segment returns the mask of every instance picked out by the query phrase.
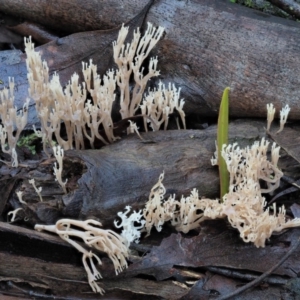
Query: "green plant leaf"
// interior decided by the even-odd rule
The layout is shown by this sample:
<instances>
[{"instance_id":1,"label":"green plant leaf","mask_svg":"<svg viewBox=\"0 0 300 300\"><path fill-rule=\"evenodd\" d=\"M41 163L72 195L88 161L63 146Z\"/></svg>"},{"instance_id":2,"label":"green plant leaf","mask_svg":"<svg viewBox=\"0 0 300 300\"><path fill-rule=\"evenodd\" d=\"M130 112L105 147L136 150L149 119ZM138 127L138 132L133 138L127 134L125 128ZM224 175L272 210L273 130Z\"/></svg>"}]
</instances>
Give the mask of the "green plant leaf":
<instances>
[{"instance_id":1,"label":"green plant leaf","mask_svg":"<svg viewBox=\"0 0 300 300\"><path fill-rule=\"evenodd\" d=\"M222 148L224 144L228 144L228 138L229 116L229 92L230 88L226 87L223 93L220 108L218 122L217 136L218 156L219 173L220 179L220 196L221 202L224 195L228 193L229 187L229 174L227 170L227 165L221 154Z\"/></svg>"}]
</instances>

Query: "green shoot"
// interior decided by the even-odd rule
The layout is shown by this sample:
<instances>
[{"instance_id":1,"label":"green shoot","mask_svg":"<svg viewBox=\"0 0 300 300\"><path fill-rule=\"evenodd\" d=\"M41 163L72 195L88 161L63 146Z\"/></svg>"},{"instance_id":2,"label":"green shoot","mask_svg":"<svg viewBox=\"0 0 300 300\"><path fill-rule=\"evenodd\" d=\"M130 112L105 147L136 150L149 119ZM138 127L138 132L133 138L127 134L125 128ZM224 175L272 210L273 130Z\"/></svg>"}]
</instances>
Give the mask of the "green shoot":
<instances>
[{"instance_id":1,"label":"green shoot","mask_svg":"<svg viewBox=\"0 0 300 300\"><path fill-rule=\"evenodd\" d=\"M228 193L229 187L229 174L227 170L227 165L221 154L223 145L228 143L228 138L229 116L229 92L230 88L228 87L224 90L223 94L220 107L218 122L217 136L218 156L219 173L220 179L220 196L221 202L224 195Z\"/></svg>"}]
</instances>

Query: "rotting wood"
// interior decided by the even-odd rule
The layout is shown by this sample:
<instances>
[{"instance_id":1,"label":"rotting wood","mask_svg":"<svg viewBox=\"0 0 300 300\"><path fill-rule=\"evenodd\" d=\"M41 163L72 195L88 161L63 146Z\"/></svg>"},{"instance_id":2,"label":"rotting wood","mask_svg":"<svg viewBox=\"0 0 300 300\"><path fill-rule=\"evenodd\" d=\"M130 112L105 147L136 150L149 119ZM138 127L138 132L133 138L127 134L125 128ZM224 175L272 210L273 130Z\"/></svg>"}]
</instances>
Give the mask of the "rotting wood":
<instances>
[{"instance_id":1,"label":"rotting wood","mask_svg":"<svg viewBox=\"0 0 300 300\"><path fill-rule=\"evenodd\" d=\"M42 223L53 224L60 218L67 217L83 219L94 218L102 222L104 226L111 226L119 211L123 211L126 205L130 205L135 210L142 209L147 201L151 189L157 181L160 174L165 173L164 184L167 190L166 198L173 193L179 198L183 195L187 196L193 188L197 188L200 195L214 199L219 196L219 181L217 168L212 166L210 160L215 150L216 126L211 126L204 130L182 130L151 132L142 134L145 140L151 140L153 143L144 143L135 135L127 136L115 143L98 150L66 151L64 161L63 180L68 179L67 187L68 193L64 195L53 174L53 168L54 158L28 163L30 167L11 170L18 180L11 190L8 197L0 200L2 206L6 205L5 214L9 207L17 208L22 206L24 210L20 212L19 219L26 217L30 224ZM230 124L230 143L237 142L240 147L244 147L263 137L265 122L245 120L238 120ZM290 167L296 164L293 159L286 156L278 162L281 169L289 176L297 176L299 169ZM42 196L45 201L41 201L28 181L33 178L35 179L37 187L42 187ZM25 206L20 204L15 193L18 189L23 191L23 200L27 202ZM0 176L9 176L10 171L5 165L0 170Z\"/></svg>"},{"instance_id":2,"label":"rotting wood","mask_svg":"<svg viewBox=\"0 0 300 300\"><path fill-rule=\"evenodd\" d=\"M103 264L99 269L104 278L98 281L106 290L106 297L113 296L117 299L123 295L123 299L132 299L133 295L152 297L162 297L159 299L184 299L184 295L189 294L197 283L210 282L207 288L219 291L221 295L226 294L226 288L210 279L211 275L194 271L201 267L204 272L206 266L218 266L232 270L242 270L246 273L263 272L290 249L290 243L299 233L299 229L293 229L279 236L272 237L271 243L264 248L257 249L253 245L242 243L235 231L229 231L217 221L211 221L205 225L199 236L189 237L179 234L174 234L163 240L160 246L153 246L149 253L138 259L131 255L129 259L129 268L116 277L112 263L101 254ZM0 293L15 292L17 287L23 296L29 295L47 299L47 295L53 295L70 299L98 299L99 295L91 294L84 270L81 265L80 254L68 244L56 237L46 233L41 233L0 222L0 240L5 239L14 246L8 251L0 245L0 280L2 284L0 288ZM298 267L297 260L299 249L292 255L276 273L285 276L286 279L295 277ZM58 261L55 255L49 256L55 249L62 254ZM266 291L259 288L256 292L261 300ZM17 246L14 233L18 235L20 240ZM201 290L207 297L210 291ZM146 238L142 243L149 243ZM275 290L279 290L281 286L277 286ZM23 249L23 254L19 251ZM270 287L268 291L274 289Z\"/></svg>"},{"instance_id":3,"label":"rotting wood","mask_svg":"<svg viewBox=\"0 0 300 300\"><path fill-rule=\"evenodd\" d=\"M0 258L11 262L3 264L6 267L14 268L21 272L14 277L8 276L0 276L0 280L7 291L2 292L0 288L0 295L9 293L9 287L18 287L17 292L23 292L23 296L29 295L33 297L38 297L38 299L61 299L68 300L101 299L99 295L91 292L86 280L84 269L82 268L64 264L55 264L47 262L41 262L33 258L18 257L8 254L4 254L0 253ZM180 299L189 292L190 288L184 287L186 286L171 280L163 282L138 278L124 278L120 279L116 278L104 279L98 283L105 288L105 295L103 299L109 298L122 300L127 299L132 299L132 297L139 297L139 299L159 299ZM31 272L35 275L29 276L28 269L33 266ZM0 266L0 273L4 269ZM8 284L13 281L15 284Z\"/></svg>"},{"instance_id":4,"label":"rotting wood","mask_svg":"<svg viewBox=\"0 0 300 300\"><path fill-rule=\"evenodd\" d=\"M182 95L186 100L186 112L196 111L200 114L205 113L217 112L223 89L227 86L231 87L230 100L230 116L264 117L266 104L272 102L278 111L284 104L289 104L291 108L290 118L300 118L298 86L300 77L294 77L299 72L300 58L298 48L300 44L299 31L299 25L292 21L270 16L242 6L232 4L228 1L216 0L209 0L182 2L174 2L164 0L153 3L146 20L165 27L166 34L164 39L159 45L158 54L161 73L165 82L174 82L178 86L183 86Z\"/></svg>"},{"instance_id":5,"label":"rotting wood","mask_svg":"<svg viewBox=\"0 0 300 300\"><path fill-rule=\"evenodd\" d=\"M231 116L250 116L261 117L265 116L265 108L267 103L273 102L278 111L284 104L289 104L291 108L290 118L300 119L300 112L298 102L298 97L300 54L299 48L300 38L298 33L300 26L297 22L267 15L244 7L220 0L180 1L161 0L154 2L144 20L166 27L164 37L152 54L158 56L161 75L157 80L175 83L177 87L182 87L181 95L186 101L184 109L187 114L196 113L200 115L217 115L221 94L225 86L231 86L230 112ZM46 56L47 60L54 62L50 67L59 71L64 59L66 60L61 71L61 78L64 84L69 80L70 76L74 71L70 66L78 65L76 72L80 73L81 61L92 58L100 70L107 66L109 59L103 59L103 54L96 51L104 43L111 38L109 31L103 31L99 34L95 31L66 37L39 48ZM27 93L26 78L26 70L22 64L7 67L4 62L1 68L0 78L6 83L10 68L21 78L16 78L20 92ZM75 54L71 64L68 57L64 57L66 51ZM102 15L109 20L118 12ZM125 23L131 21L136 14L132 13ZM126 10L130 11L130 3L125 1ZM141 12L145 4L136 13ZM136 9L136 2L131 5ZM1 1L7 3L11 1ZM82 49L87 49L82 53Z\"/></svg>"},{"instance_id":6,"label":"rotting wood","mask_svg":"<svg viewBox=\"0 0 300 300\"><path fill-rule=\"evenodd\" d=\"M11 170L18 180L9 193L8 203L13 206L20 206L13 191L22 188L28 205L23 207L25 211L24 216L29 217L28 227L40 222L53 223L57 218L69 216L84 219L91 217L101 220L105 226L110 227L118 212L128 204L138 209L143 207L151 189L161 171L165 171L165 184L168 193L176 193L179 198L196 186L204 196L218 197L218 170L210 165L210 159L215 149L216 126L211 126L204 130L163 131L144 133L143 137L152 143L146 144L134 135L128 136L114 144L104 147L100 150L80 151L66 151L64 163L65 169L64 178L69 178L68 194L64 196L58 184L54 180L52 168L54 159L47 159L40 162L28 162L29 167L10 170L3 166L0 171L8 177ZM182 268L188 271L211 266L248 270L252 272L264 272L272 262L287 251L290 242L300 229L289 230L286 236L273 237L265 249L242 243L236 232L215 221L211 221L211 226L203 226L200 236L188 237L178 234L167 237L174 231L166 226L162 233L152 235L135 248L141 256L130 256L130 268L115 278L113 266L107 258L102 258L103 265L99 269L104 278L100 283L107 291L107 296L114 295L117 300L122 294L126 300L135 295L170 299L169 294L176 291L179 299L193 293L193 287L187 283L202 284L204 274L190 276L188 272L183 272ZM25 295L33 294L40 298L47 291L59 295L67 295L72 298L75 293L83 299L95 299L94 293L82 294L82 291L89 292L84 270L81 266L81 254L58 237L5 223L0 223L0 260L8 263L0 264L0 277L5 287L15 293L17 288ZM238 120L229 124L230 132L230 143L237 142L242 147L250 144L264 136L265 121ZM296 265L293 257L277 271L279 275L293 277L295 273L288 266ZM44 201L40 202L27 180L33 176L36 180L37 186L42 186ZM28 265L35 273L28 275ZM215 283L212 279L210 286ZM153 280L153 275L158 281Z\"/></svg>"},{"instance_id":7,"label":"rotting wood","mask_svg":"<svg viewBox=\"0 0 300 300\"><path fill-rule=\"evenodd\" d=\"M17 0L8 1L2 0L0 2L0 11L4 12L8 14L15 15L44 25L57 30L62 30L70 33L75 32L95 30L99 29L106 30L117 27L121 24L127 22L139 13L148 2L148 0L123 2L115 1L98 1L88 0L84 2L79 0L67 1L39 1L34 3L30 0L23 1Z\"/></svg>"},{"instance_id":8,"label":"rotting wood","mask_svg":"<svg viewBox=\"0 0 300 300\"><path fill-rule=\"evenodd\" d=\"M145 140L152 140L151 144L142 142L136 135L128 136L115 143L98 150L70 151L65 152L63 179L68 178L67 188L69 192L65 196L54 178L52 170L54 159L46 160L40 163L34 163L26 169L20 168L16 176L22 180L13 190L23 190L23 200L29 204L23 207L25 215L31 224L42 222L53 224L58 218L67 217L84 219L91 218L96 218L105 225L111 225L118 212L124 210L126 205L130 205L135 209L142 209L147 201L151 189L157 181L160 174L165 173L164 184L167 190L167 196L175 193L179 199L183 195L188 195L193 188L197 188L201 196L217 198L219 194L219 181L217 168L211 166L210 160L215 150L216 126L211 126L205 130L182 130L151 132L142 134ZM264 122L248 122L240 121L234 122L230 127L231 142L238 142L242 147L250 144L264 135ZM42 187L42 196L45 200L41 203L38 196L28 181L31 177L35 179L37 187ZM21 207L13 191L9 200L13 208ZM7 168L2 167L2 171L7 172Z\"/></svg>"}]
</instances>

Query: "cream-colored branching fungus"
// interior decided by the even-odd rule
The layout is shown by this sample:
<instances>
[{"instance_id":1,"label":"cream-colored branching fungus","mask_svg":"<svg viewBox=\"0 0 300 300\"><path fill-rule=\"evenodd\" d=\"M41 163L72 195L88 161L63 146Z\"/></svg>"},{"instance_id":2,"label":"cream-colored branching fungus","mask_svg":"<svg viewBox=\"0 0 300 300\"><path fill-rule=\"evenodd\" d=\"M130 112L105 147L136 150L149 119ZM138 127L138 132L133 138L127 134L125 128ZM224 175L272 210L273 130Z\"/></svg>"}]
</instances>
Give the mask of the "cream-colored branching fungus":
<instances>
[{"instance_id":1,"label":"cream-colored branching fungus","mask_svg":"<svg viewBox=\"0 0 300 300\"><path fill-rule=\"evenodd\" d=\"M100 273L96 267L94 261L99 265L101 265L101 259L92 251L100 251L106 253L113 263L116 274L117 275L127 267L128 248L127 246L128 242L124 238L113 231L99 228L103 226L100 222L93 220L80 221L68 219L61 219L54 225L36 225L35 229L39 231L44 230L58 234L62 239L74 246L77 250L83 254L82 259L85 270L87 274L89 284L93 291L102 294L104 293L104 289L99 286L96 281L101 278L102 278ZM90 250L88 250L76 241L80 238Z\"/></svg>"},{"instance_id":2,"label":"cream-colored branching fungus","mask_svg":"<svg viewBox=\"0 0 300 300\"><path fill-rule=\"evenodd\" d=\"M41 202L43 202L42 195L41 196L42 188L42 187L37 188L35 183L35 179L31 178L33 179L31 179L28 181L33 187L35 191L38 195Z\"/></svg>"},{"instance_id":3,"label":"cream-colored branching fungus","mask_svg":"<svg viewBox=\"0 0 300 300\"><path fill-rule=\"evenodd\" d=\"M273 104L271 103L266 105L267 107L267 129L266 129L268 133L270 130L272 121L274 120L275 114L276 109L275 108Z\"/></svg>"},{"instance_id":4,"label":"cream-colored branching fungus","mask_svg":"<svg viewBox=\"0 0 300 300\"><path fill-rule=\"evenodd\" d=\"M58 145L59 146L55 146L51 149L53 149L53 153L57 161L57 162L56 164L56 162L54 163L53 172L54 170L55 179L59 184L62 188L65 194L67 194L66 184L67 182L67 178L64 183L62 180L63 161L64 153L64 151L62 147ZM58 162L58 168L57 165Z\"/></svg>"},{"instance_id":5,"label":"cream-colored branching fungus","mask_svg":"<svg viewBox=\"0 0 300 300\"><path fill-rule=\"evenodd\" d=\"M287 105L281 109L280 112L280 127L278 131L275 133L278 133L282 131L287 120L290 109L289 105ZM275 108L273 104L271 103L272 104L267 104L267 132L271 131L270 130L271 124L274 119L275 112Z\"/></svg>"},{"instance_id":6,"label":"cream-colored branching fungus","mask_svg":"<svg viewBox=\"0 0 300 300\"><path fill-rule=\"evenodd\" d=\"M27 123L28 111L29 99L27 98L23 106L23 109L17 114L17 107L14 106L14 88L15 86L13 78L9 78L9 88L5 88L2 90L0 90L0 115L2 123L0 126L0 138L1 148L3 152L9 154L11 157L11 163L4 162L13 167L18 167L19 166L17 155L16 148L19 137L22 131L25 127Z\"/></svg>"},{"instance_id":7,"label":"cream-colored branching fungus","mask_svg":"<svg viewBox=\"0 0 300 300\"><path fill-rule=\"evenodd\" d=\"M206 208L219 216L218 210L215 210L219 204L218 200L203 199L199 199L197 190L193 189L190 196L181 198L180 200L176 200L175 195L171 195L167 200L164 197L166 190L162 182L164 177L164 172L159 177L158 181L151 190L148 201L145 206L143 213L146 222L145 227L142 231L146 231L146 236L149 236L153 227L155 227L157 231L161 231L163 223L170 221L173 226L175 226L176 230L186 233L193 229L199 227L199 225L205 218L203 211Z\"/></svg>"},{"instance_id":8,"label":"cream-colored branching fungus","mask_svg":"<svg viewBox=\"0 0 300 300\"><path fill-rule=\"evenodd\" d=\"M149 60L148 73L144 75L144 70L142 67L143 62L148 56L150 52L162 36L164 31L163 27L156 28L149 22L147 29L144 35L142 37L139 28L134 31L131 43L124 44L130 28L122 26L117 39L113 44L114 59L118 67L117 74L116 72L117 84L120 89L120 104L121 108L120 112L123 119L133 116L138 109L142 99L143 93L150 78L160 75L158 70L157 72L157 67L158 59L153 57ZM129 81L132 74L133 74L135 83L132 93L130 93L130 86Z\"/></svg>"},{"instance_id":9,"label":"cream-colored branching fungus","mask_svg":"<svg viewBox=\"0 0 300 300\"><path fill-rule=\"evenodd\" d=\"M91 92L94 103L90 100L86 101L87 95L86 83L79 84L79 75L74 73L65 88L61 87L58 74L54 74L51 80L49 78L47 62L42 62L40 53L34 51L34 46L30 38L25 40L27 58L26 62L28 71L29 93L36 103L36 108L41 124L41 133L39 134L43 140L44 150L47 154L46 145L47 141L51 147L54 135L59 145L65 150L74 148L81 149L85 149L84 137L88 138L93 149L95 137L96 137L107 143L103 137L99 135L99 127L102 123L109 141L115 140L111 134L112 130L112 122L110 118L112 103L114 99L114 95L108 92L111 90L111 83L114 79L109 80L107 76L104 77L104 86L101 86L101 82L99 77L95 76L98 84L95 87L95 91ZM61 123L64 123L66 130L66 139L61 138ZM101 102L105 96L108 106ZM87 66L83 64L83 70L85 74ZM102 93L106 93L104 97Z\"/></svg>"},{"instance_id":10,"label":"cream-colored branching fungus","mask_svg":"<svg viewBox=\"0 0 300 300\"><path fill-rule=\"evenodd\" d=\"M158 232L162 230L162 225L166 222L170 220L172 218L168 218L163 206L164 196L166 191L164 186L162 182L164 178L164 173L160 174L158 182L154 185L150 192L149 199L143 211L143 214L146 221L145 226L145 231L147 232L147 236L149 236L152 228L154 225Z\"/></svg>"},{"instance_id":11,"label":"cream-colored branching fungus","mask_svg":"<svg viewBox=\"0 0 300 300\"><path fill-rule=\"evenodd\" d=\"M279 153L280 147L276 147L274 142L271 149L271 161L268 161L267 154L269 143L263 137L260 142L256 141L251 147L247 147L243 149L239 148L236 143L223 147L222 151L222 155L226 162L228 171L230 174L230 188L236 190L240 184L244 183L246 179L251 179L255 182L264 181L267 187L263 188L260 188L261 193L270 193L279 187L280 179L284 174L278 169L277 165L279 157Z\"/></svg>"},{"instance_id":12,"label":"cream-colored branching fungus","mask_svg":"<svg viewBox=\"0 0 300 300\"><path fill-rule=\"evenodd\" d=\"M28 204L22 199L23 195L23 192L21 191L17 191L16 193L19 201L21 204L26 204L24 205Z\"/></svg>"},{"instance_id":13,"label":"cream-colored branching fungus","mask_svg":"<svg viewBox=\"0 0 300 300\"><path fill-rule=\"evenodd\" d=\"M148 82L152 77L160 75L157 69L158 58L150 58L148 73L144 75L143 63L164 32L163 26L156 28L149 22L146 31L142 37L139 28L134 31L131 43L124 43L129 31L128 27L121 27L117 40L113 44L114 59L118 67L118 71L110 70L102 78L97 73L97 66L90 60L89 64L83 63L82 70L85 82L79 84L79 76L75 73L65 88L61 86L58 75L54 74L50 81L49 74L49 69L46 62L42 61L40 53L34 51L34 46L30 38L25 39L25 49L27 56L26 62L28 71L29 91L30 96L35 102L37 111L41 124L41 131L36 133L42 138L44 150L47 154L46 143L52 146L52 140L54 136L61 147L65 150L74 148L79 149L85 149L84 139L89 140L91 148L94 148L95 139L101 140L105 144L110 143L116 140L113 131L113 122L111 117L112 107L116 97L116 86L120 88L120 112L122 119L134 116L140 106L143 95ZM147 104L142 105L142 112L151 116L153 121L152 128L157 131L163 121L166 129L168 122L168 114L173 112L175 107L180 115L184 128L185 124L184 113L182 109L184 101L179 99L179 92L174 85L170 85L168 90L160 83L158 91L149 92ZM62 122L66 129L66 139L62 138L60 134ZM130 79L132 74L135 82L132 92L130 86ZM104 130L106 138L99 134L100 128ZM149 109L150 97L154 103ZM92 99L86 99L88 91ZM160 98L155 94L161 93Z\"/></svg>"},{"instance_id":14,"label":"cream-colored branching fungus","mask_svg":"<svg viewBox=\"0 0 300 300\"><path fill-rule=\"evenodd\" d=\"M129 126L127 131L129 135L130 134L136 133L141 140L144 141L145 141L143 137L141 136L139 132L139 128L137 127L136 123L130 120L129 121Z\"/></svg>"},{"instance_id":15,"label":"cream-colored branching fungus","mask_svg":"<svg viewBox=\"0 0 300 300\"><path fill-rule=\"evenodd\" d=\"M18 208L14 210L7 213L7 216L10 216L11 214L11 218L10 222L14 222L16 219L17 213L21 211L22 210L24 209L22 208Z\"/></svg>"},{"instance_id":16,"label":"cream-colored branching fungus","mask_svg":"<svg viewBox=\"0 0 300 300\"><path fill-rule=\"evenodd\" d=\"M147 122L149 122L151 127L153 131L157 131L161 126L164 122L164 130L166 130L168 125L168 119L170 114L174 112L175 108L180 115L184 130L186 129L185 118L185 114L183 110L184 100L180 98L180 89L177 90L174 84L172 86L170 83L167 89L162 82L159 82L158 88L153 90L149 90L148 93L144 97L142 104L140 105L142 114L145 115L144 120L144 127L147 132ZM179 130L180 128L177 118L177 124Z\"/></svg>"},{"instance_id":17,"label":"cream-colored branching fungus","mask_svg":"<svg viewBox=\"0 0 300 300\"><path fill-rule=\"evenodd\" d=\"M250 147L241 150L236 144L224 146L222 150L222 155L226 162L228 171L230 174L230 183L229 192L223 197L223 201L199 198L198 193L196 189L192 190L190 196L181 198L181 200L176 200L174 196L164 199L165 192L165 188L162 183L164 174L160 175L158 182L151 191L149 199L144 210L145 226L145 230L148 236L154 225L159 232L164 222L171 221L178 231L186 232L199 226L202 221L206 219L227 218L231 225L238 230L242 239L246 242L253 242L256 247L264 247L266 240L270 238L273 232L279 232L286 228L300 226L300 219L286 220L284 205L276 211L276 206L274 203L272 212L266 206L266 202L262 194L274 191L278 186L283 173L278 169L277 164L279 157L279 148L274 143L271 149L271 160L268 160L267 153L269 142L263 139L259 142L256 142Z\"/></svg>"},{"instance_id":18,"label":"cream-colored branching fungus","mask_svg":"<svg viewBox=\"0 0 300 300\"><path fill-rule=\"evenodd\" d=\"M112 106L116 96L115 92L116 86L116 80L115 71L109 70L103 77L103 81L97 71L97 66L92 63L90 59L89 64L82 62L82 68L87 90L91 94L92 100L88 100L85 105L84 114L85 120L87 125L84 129L84 135L90 142L91 147L94 148L94 140L97 138L107 145L107 141L99 134L99 127L102 125L109 143L113 142L118 138L114 136L113 129L113 121L111 116ZM87 126L89 129L89 133L86 129Z\"/></svg>"},{"instance_id":19,"label":"cream-colored branching fungus","mask_svg":"<svg viewBox=\"0 0 300 300\"><path fill-rule=\"evenodd\" d=\"M34 100L36 109L41 125L41 130L33 130L42 140L44 152L49 156L47 146L53 147L53 137L64 150L73 149L85 149L85 139L89 141L91 148L94 148L96 138L106 144L111 143L117 139L113 132L113 123L111 115L113 103L116 97L116 87L120 88L120 112L122 119L134 116L139 108L145 116L144 121L146 132L148 121L153 130L158 130L163 123L166 130L168 123L168 116L176 109L180 116L185 129L185 116L183 109L184 101L179 99L180 89L176 89L174 85L169 84L168 89L160 82L158 89L150 90L141 103L146 86L151 78L159 75L157 68L158 58L150 58L147 74L142 66L145 60L162 36L164 31L163 27L156 28L149 22L146 31L142 36L138 27L134 32L131 43L124 43L130 28L122 26L117 39L113 44L114 58L119 70L109 70L102 78L97 73L97 66L90 60L89 64L83 63L82 70L85 82L79 83L79 75L74 73L67 85L63 88L56 72L50 80L48 64L42 60L41 54L35 51L31 38L25 39L25 51L27 55L26 63L28 72L29 92L30 97ZM13 104L14 80L9 78L9 89L5 88L0 93L0 116L2 120L0 127L0 140L2 151L11 155L11 166L18 167L16 144L20 134L27 122L27 115L29 100L27 98L22 111L18 115ZM65 124L66 138L61 138L61 124ZM130 79L133 75L135 83L132 90L130 86ZM101 130L105 132L105 137L99 134ZM91 99L86 99L89 92ZM178 118L176 120L179 128Z\"/></svg>"},{"instance_id":20,"label":"cream-colored branching fungus","mask_svg":"<svg viewBox=\"0 0 300 300\"><path fill-rule=\"evenodd\" d=\"M24 209L20 207L15 209L14 210L7 213L7 216L12 216L10 222L14 222L16 220L16 216L18 212L19 212ZM22 199L23 193L22 191L17 191L16 194L20 203L23 204L27 205L27 203Z\"/></svg>"},{"instance_id":21,"label":"cream-colored branching fungus","mask_svg":"<svg viewBox=\"0 0 300 300\"><path fill-rule=\"evenodd\" d=\"M287 120L289 112L290 112L290 108L289 105L287 105L281 109L280 114L280 127L278 131L276 132L278 133L282 131Z\"/></svg>"},{"instance_id":22,"label":"cream-colored branching fungus","mask_svg":"<svg viewBox=\"0 0 300 300\"><path fill-rule=\"evenodd\" d=\"M167 200L164 197L166 190L162 182L164 178L164 172L159 177L158 181L151 190L148 201L145 206L143 213L146 222L145 227L142 231L146 231L146 236L149 236L153 227L155 227L157 231L161 231L163 223L170 221L173 226L178 230L186 233L191 230L197 228L202 220L203 212L199 214L199 210L203 210L203 207L199 201L197 189L192 191L190 196L186 198L182 196L181 200L176 200L174 195L169 196Z\"/></svg>"}]
</instances>

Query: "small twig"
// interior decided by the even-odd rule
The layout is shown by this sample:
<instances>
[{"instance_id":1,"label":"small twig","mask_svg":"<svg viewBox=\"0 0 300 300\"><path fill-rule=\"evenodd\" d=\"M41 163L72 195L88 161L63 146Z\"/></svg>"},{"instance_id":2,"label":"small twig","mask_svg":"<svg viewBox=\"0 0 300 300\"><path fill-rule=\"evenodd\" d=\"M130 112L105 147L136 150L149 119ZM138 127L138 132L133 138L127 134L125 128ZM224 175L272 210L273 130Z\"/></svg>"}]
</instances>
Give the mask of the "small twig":
<instances>
[{"instance_id":1,"label":"small twig","mask_svg":"<svg viewBox=\"0 0 300 300\"><path fill-rule=\"evenodd\" d=\"M217 298L217 300L225 300L238 295L250 288L255 286L256 285L261 282L268 276L273 272L288 259L292 253L296 250L300 243L300 238L299 236L297 240L291 249L283 256L281 260L270 269L264 273L256 279L230 293L224 296Z\"/></svg>"},{"instance_id":2,"label":"small twig","mask_svg":"<svg viewBox=\"0 0 300 300\"><path fill-rule=\"evenodd\" d=\"M257 279L258 275L254 275L250 273L246 273L242 271L239 271L226 268L216 267L207 267L208 270L214 273L222 275L227 277L245 280L245 281L249 282L253 280ZM271 284L282 285L286 285L288 281L289 280L281 277L283 276L277 276L273 275L268 278L265 279L265 282Z\"/></svg>"},{"instance_id":3,"label":"small twig","mask_svg":"<svg viewBox=\"0 0 300 300\"><path fill-rule=\"evenodd\" d=\"M35 275L42 277L53 279L57 281L69 282L73 283L84 284L88 283L86 281L82 281L69 279L57 278L59 277L50 276L43 274L35 273Z\"/></svg>"},{"instance_id":4,"label":"small twig","mask_svg":"<svg viewBox=\"0 0 300 300\"><path fill-rule=\"evenodd\" d=\"M16 289L26 295L33 297L37 297L41 299L43 298L43 299L62 300L79 300L84 298L70 297L69 297L50 295L44 294L21 288L15 284L10 281L7 282L7 283L9 287L15 288Z\"/></svg>"}]
</instances>

